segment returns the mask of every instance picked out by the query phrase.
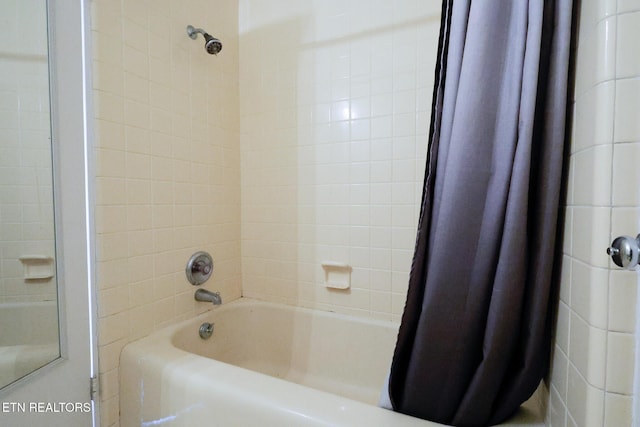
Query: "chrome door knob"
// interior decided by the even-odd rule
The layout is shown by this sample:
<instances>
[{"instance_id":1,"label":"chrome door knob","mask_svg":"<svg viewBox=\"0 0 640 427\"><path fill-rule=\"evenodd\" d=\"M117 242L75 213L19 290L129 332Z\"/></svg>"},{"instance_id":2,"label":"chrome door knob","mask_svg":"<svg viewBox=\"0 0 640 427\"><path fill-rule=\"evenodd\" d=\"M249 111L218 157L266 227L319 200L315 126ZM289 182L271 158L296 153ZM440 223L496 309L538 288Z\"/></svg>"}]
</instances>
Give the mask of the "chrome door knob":
<instances>
[{"instance_id":1,"label":"chrome door knob","mask_svg":"<svg viewBox=\"0 0 640 427\"><path fill-rule=\"evenodd\" d=\"M625 269L632 270L638 265L640 246L640 234L635 238L628 236L622 236L618 237L614 240L609 248L607 248L607 254L611 256L612 260L616 265Z\"/></svg>"}]
</instances>

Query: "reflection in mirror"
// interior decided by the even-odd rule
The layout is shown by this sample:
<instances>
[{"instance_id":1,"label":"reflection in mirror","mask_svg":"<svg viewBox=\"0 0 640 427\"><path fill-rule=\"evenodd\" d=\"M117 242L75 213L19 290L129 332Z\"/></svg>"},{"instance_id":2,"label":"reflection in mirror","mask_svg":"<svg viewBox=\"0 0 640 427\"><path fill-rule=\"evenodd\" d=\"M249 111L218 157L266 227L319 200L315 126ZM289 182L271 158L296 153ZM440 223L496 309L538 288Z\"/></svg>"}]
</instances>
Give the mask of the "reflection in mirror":
<instances>
[{"instance_id":1,"label":"reflection in mirror","mask_svg":"<svg viewBox=\"0 0 640 427\"><path fill-rule=\"evenodd\" d=\"M49 81L46 1L38 0L1 0L0 5L0 326L0 388L5 386L58 358L60 354L59 345L53 201L51 136L49 106Z\"/></svg>"}]
</instances>

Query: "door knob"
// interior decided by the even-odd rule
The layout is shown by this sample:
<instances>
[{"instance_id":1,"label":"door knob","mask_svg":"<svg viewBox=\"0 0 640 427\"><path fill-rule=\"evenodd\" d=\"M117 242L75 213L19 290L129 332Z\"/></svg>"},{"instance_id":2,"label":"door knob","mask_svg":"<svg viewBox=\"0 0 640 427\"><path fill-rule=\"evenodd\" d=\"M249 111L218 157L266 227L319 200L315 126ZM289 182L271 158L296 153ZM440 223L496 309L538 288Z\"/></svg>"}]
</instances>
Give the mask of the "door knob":
<instances>
[{"instance_id":1,"label":"door knob","mask_svg":"<svg viewBox=\"0 0 640 427\"><path fill-rule=\"evenodd\" d=\"M608 249L607 247L607 253L616 265L625 269L634 270L638 264L640 248L640 234L635 238L628 236L622 236L615 238Z\"/></svg>"}]
</instances>

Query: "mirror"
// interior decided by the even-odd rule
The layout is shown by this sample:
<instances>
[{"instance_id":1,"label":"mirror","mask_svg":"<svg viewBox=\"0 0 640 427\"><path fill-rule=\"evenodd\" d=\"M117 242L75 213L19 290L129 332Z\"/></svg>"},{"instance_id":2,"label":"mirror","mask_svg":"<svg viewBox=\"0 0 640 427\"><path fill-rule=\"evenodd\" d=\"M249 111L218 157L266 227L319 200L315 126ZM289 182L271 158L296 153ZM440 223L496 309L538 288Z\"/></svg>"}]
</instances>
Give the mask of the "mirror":
<instances>
[{"instance_id":1,"label":"mirror","mask_svg":"<svg viewBox=\"0 0 640 427\"><path fill-rule=\"evenodd\" d=\"M0 326L0 387L4 387L60 357L58 316L52 166L47 13L47 3L41 0L3 0L0 4Z\"/></svg>"}]
</instances>

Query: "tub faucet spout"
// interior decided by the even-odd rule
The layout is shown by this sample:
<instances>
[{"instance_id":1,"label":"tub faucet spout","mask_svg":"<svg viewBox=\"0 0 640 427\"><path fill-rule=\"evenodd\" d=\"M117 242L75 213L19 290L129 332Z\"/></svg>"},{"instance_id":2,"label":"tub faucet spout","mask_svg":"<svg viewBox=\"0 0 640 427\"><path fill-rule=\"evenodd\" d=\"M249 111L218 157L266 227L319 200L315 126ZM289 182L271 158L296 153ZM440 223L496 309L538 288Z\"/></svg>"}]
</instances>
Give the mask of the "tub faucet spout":
<instances>
[{"instance_id":1,"label":"tub faucet spout","mask_svg":"<svg viewBox=\"0 0 640 427\"><path fill-rule=\"evenodd\" d=\"M198 289L195 293L195 300L203 302L210 302L215 305L219 305L223 302L219 292L212 292L205 289Z\"/></svg>"}]
</instances>

